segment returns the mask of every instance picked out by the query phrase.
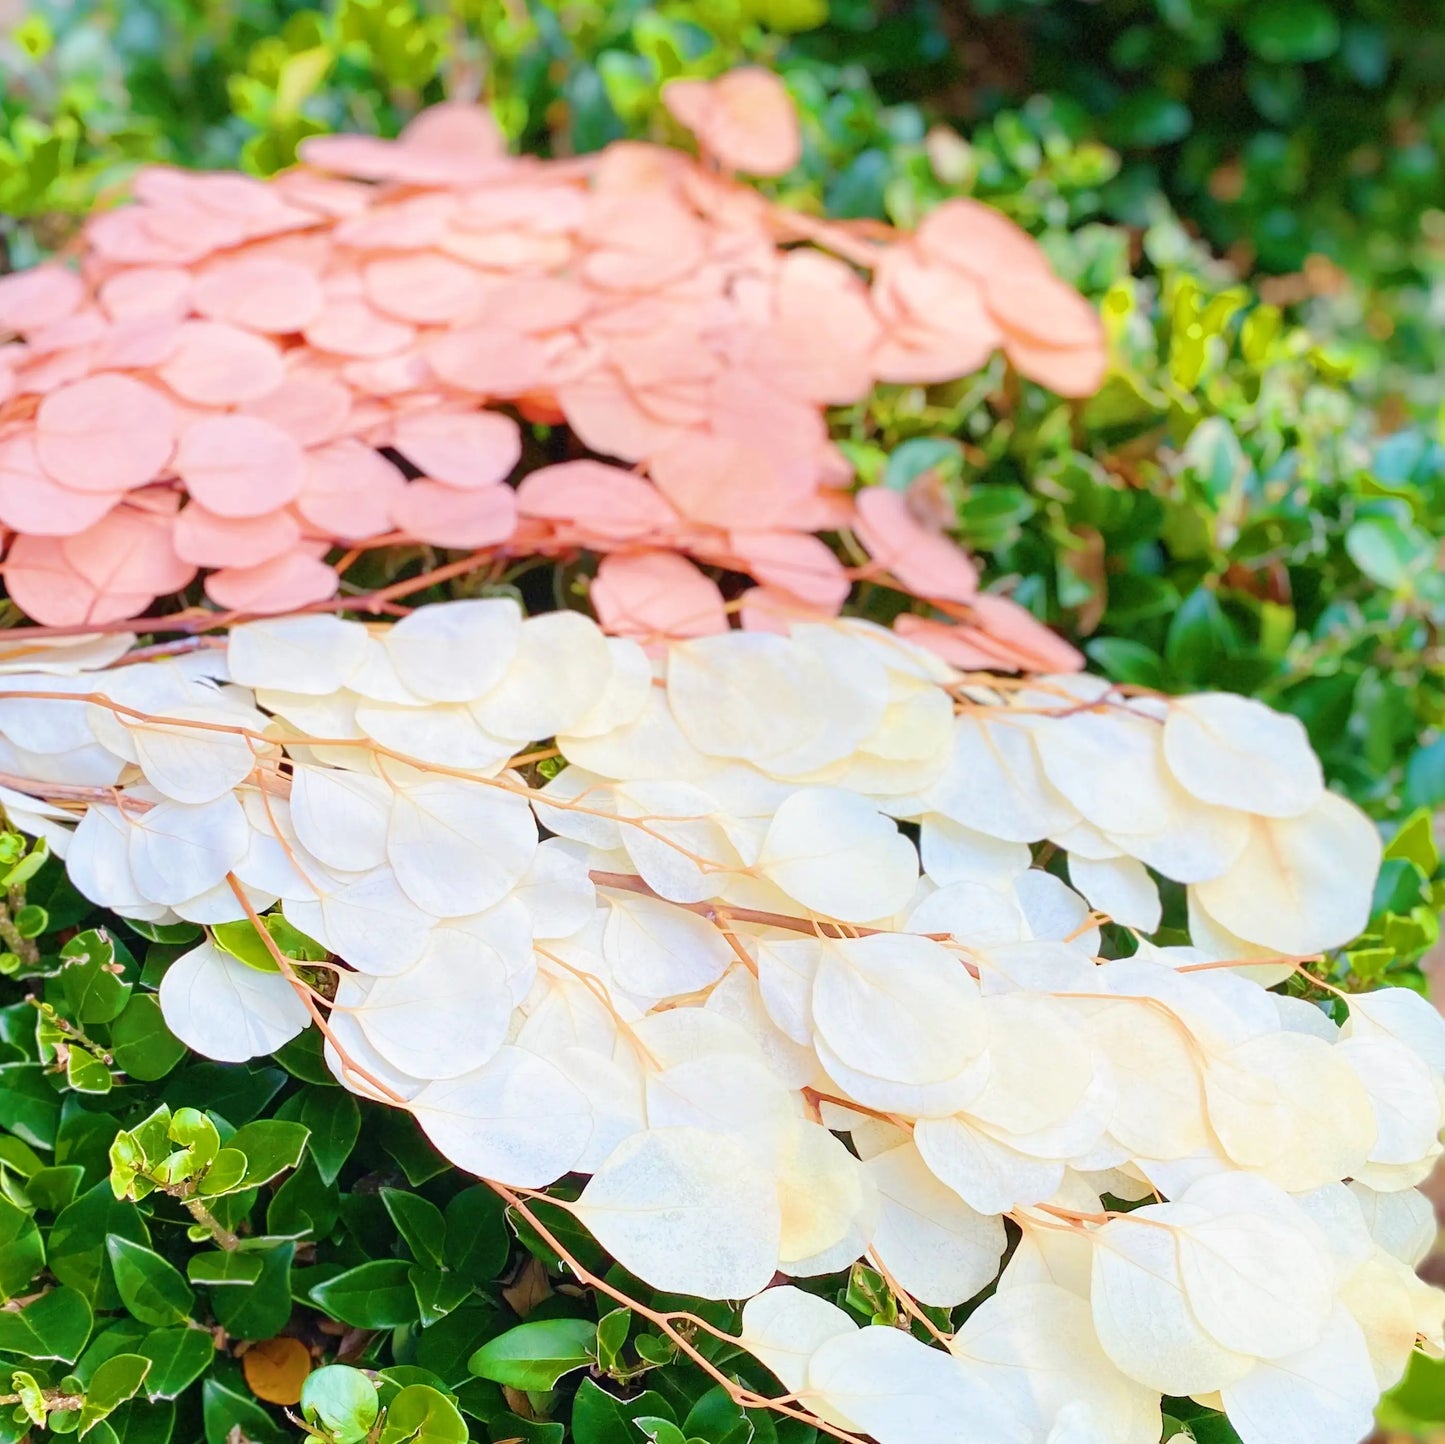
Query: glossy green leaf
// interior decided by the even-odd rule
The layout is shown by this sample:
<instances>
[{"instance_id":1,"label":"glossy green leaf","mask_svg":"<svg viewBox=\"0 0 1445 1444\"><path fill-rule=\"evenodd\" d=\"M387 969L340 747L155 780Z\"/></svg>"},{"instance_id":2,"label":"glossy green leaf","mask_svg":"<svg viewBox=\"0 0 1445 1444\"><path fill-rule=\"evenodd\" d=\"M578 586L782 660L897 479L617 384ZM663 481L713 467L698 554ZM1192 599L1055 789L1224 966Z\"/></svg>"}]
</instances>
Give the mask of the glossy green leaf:
<instances>
[{"instance_id":1,"label":"glossy green leaf","mask_svg":"<svg viewBox=\"0 0 1445 1444\"><path fill-rule=\"evenodd\" d=\"M266 1225L271 1234L321 1239L335 1226L340 1209L340 1193L334 1183L326 1183L321 1179L313 1155L308 1151L297 1167L281 1184L273 1195L267 1208Z\"/></svg>"},{"instance_id":2,"label":"glossy green leaf","mask_svg":"<svg viewBox=\"0 0 1445 1444\"><path fill-rule=\"evenodd\" d=\"M334 1183L356 1144L360 1129L360 1110L355 1097L340 1087L307 1089L301 1106L299 1120L310 1131L309 1149L321 1177L326 1183Z\"/></svg>"},{"instance_id":3,"label":"glossy green leaf","mask_svg":"<svg viewBox=\"0 0 1445 1444\"><path fill-rule=\"evenodd\" d=\"M150 1244L150 1234L140 1213L133 1207L116 1200L108 1183L100 1183L79 1197L59 1214L50 1232L48 1246L48 1266L59 1280L81 1292L97 1310L120 1308L121 1301L114 1282L107 1246L108 1235L116 1235L142 1246Z\"/></svg>"},{"instance_id":4,"label":"glossy green leaf","mask_svg":"<svg viewBox=\"0 0 1445 1444\"><path fill-rule=\"evenodd\" d=\"M238 1390L230 1388L215 1379L206 1379L202 1389L202 1417L206 1444L235 1444L236 1432L250 1444L292 1444L294 1435L276 1423L264 1408Z\"/></svg>"},{"instance_id":5,"label":"glossy green leaf","mask_svg":"<svg viewBox=\"0 0 1445 1444\"><path fill-rule=\"evenodd\" d=\"M442 1213L436 1206L419 1195L401 1190L383 1188L381 1192L382 1201L416 1262L438 1268L442 1265L446 1226Z\"/></svg>"},{"instance_id":6,"label":"glossy green leaf","mask_svg":"<svg viewBox=\"0 0 1445 1444\"><path fill-rule=\"evenodd\" d=\"M187 1260L186 1275L191 1283L214 1287L240 1286L253 1283L261 1273L263 1257L253 1252L211 1250L193 1255Z\"/></svg>"},{"instance_id":7,"label":"glossy green leaf","mask_svg":"<svg viewBox=\"0 0 1445 1444\"><path fill-rule=\"evenodd\" d=\"M74 1288L62 1286L48 1291L18 1311L0 1311L0 1352L16 1354L33 1359L53 1359L72 1364L80 1356L91 1331L92 1311L84 1295Z\"/></svg>"},{"instance_id":8,"label":"glossy green leaf","mask_svg":"<svg viewBox=\"0 0 1445 1444\"><path fill-rule=\"evenodd\" d=\"M187 1048L166 1028L157 999L149 994L133 995L111 1025L110 1044L116 1067L138 1082L154 1081L167 1075L186 1054Z\"/></svg>"},{"instance_id":9,"label":"glossy green leaf","mask_svg":"<svg viewBox=\"0 0 1445 1444\"><path fill-rule=\"evenodd\" d=\"M83 1181L85 1170L81 1165L59 1165L39 1169L26 1180L26 1193L32 1205L43 1212L57 1213L73 1202Z\"/></svg>"},{"instance_id":10,"label":"glossy green leaf","mask_svg":"<svg viewBox=\"0 0 1445 1444\"><path fill-rule=\"evenodd\" d=\"M211 1334L207 1329L182 1326L150 1331L133 1347L133 1351L150 1359L152 1367L145 1380L146 1395L151 1400L177 1398L206 1371L214 1358L215 1344Z\"/></svg>"},{"instance_id":11,"label":"glossy green leaf","mask_svg":"<svg viewBox=\"0 0 1445 1444\"><path fill-rule=\"evenodd\" d=\"M710 1389L697 1399L681 1425L683 1432L691 1439L703 1439L709 1444L750 1444L754 1428L744 1411L720 1384Z\"/></svg>"},{"instance_id":12,"label":"glossy green leaf","mask_svg":"<svg viewBox=\"0 0 1445 1444\"><path fill-rule=\"evenodd\" d=\"M571 1428L575 1444L641 1444L643 1435L634 1422L640 1418L652 1417L674 1422L674 1412L662 1395L653 1390L647 1390L626 1399L620 1398L591 1379L583 1379L573 1401Z\"/></svg>"},{"instance_id":13,"label":"glossy green leaf","mask_svg":"<svg viewBox=\"0 0 1445 1444\"><path fill-rule=\"evenodd\" d=\"M139 1321L163 1328L187 1319L195 1305L195 1296L184 1277L172 1264L153 1250L119 1235L111 1234L106 1238L106 1246L120 1297L126 1309Z\"/></svg>"},{"instance_id":14,"label":"glossy green leaf","mask_svg":"<svg viewBox=\"0 0 1445 1444\"><path fill-rule=\"evenodd\" d=\"M597 1324L597 1347L599 1367L605 1372L609 1372L616 1367L630 1330L632 1321L631 1309L616 1308L603 1315Z\"/></svg>"},{"instance_id":15,"label":"glossy green leaf","mask_svg":"<svg viewBox=\"0 0 1445 1444\"><path fill-rule=\"evenodd\" d=\"M61 980L68 1006L75 1019L83 1025L109 1022L121 1013L131 995L131 985L119 975L114 941L103 929L92 929L78 934L64 945L60 953L62 961Z\"/></svg>"},{"instance_id":16,"label":"glossy green leaf","mask_svg":"<svg viewBox=\"0 0 1445 1444\"><path fill-rule=\"evenodd\" d=\"M467 1300L474 1292L473 1285L463 1277L430 1266L418 1264L409 1269L409 1279L416 1298L420 1321L424 1327L435 1324Z\"/></svg>"},{"instance_id":17,"label":"glossy green leaf","mask_svg":"<svg viewBox=\"0 0 1445 1444\"><path fill-rule=\"evenodd\" d=\"M261 1261L261 1270L254 1282L234 1287L225 1287L211 1291L211 1306L219 1323L234 1337L245 1339L265 1339L278 1334L290 1318L292 1306L290 1279L295 1245L288 1241L249 1255Z\"/></svg>"},{"instance_id":18,"label":"glossy green leaf","mask_svg":"<svg viewBox=\"0 0 1445 1444\"><path fill-rule=\"evenodd\" d=\"M468 1366L473 1373L503 1385L526 1391L551 1390L561 1377L592 1362L595 1356L597 1325L587 1320L561 1318L524 1323L487 1342L471 1356Z\"/></svg>"},{"instance_id":19,"label":"glossy green leaf","mask_svg":"<svg viewBox=\"0 0 1445 1444\"><path fill-rule=\"evenodd\" d=\"M360 1328L387 1328L417 1321L418 1306L409 1278L410 1265L405 1260L377 1259L347 1270L312 1289L311 1298L323 1309L344 1323Z\"/></svg>"},{"instance_id":20,"label":"glossy green leaf","mask_svg":"<svg viewBox=\"0 0 1445 1444\"><path fill-rule=\"evenodd\" d=\"M25 1292L46 1261L42 1235L33 1218L24 1210L0 1197L0 1301L6 1301Z\"/></svg>"},{"instance_id":21,"label":"glossy green leaf","mask_svg":"<svg viewBox=\"0 0 1445 1444\"><path fill-rule=\"evenodd\" d=\"M264 1119L244 1124L227 1142L227 1147L245 1155L247 1163L241 1187L255 1187L268 1182L286 1170L295 1166L302 1156L309 1133L305 1125L274 1119Z\"/></svg>"},{"instance_id":22,"label":"glossy green leaf","mask_svg":"<svg viewBox=\"0 0 1445 1444\"><path fill-rule=\"evenodd\" d=\"M640 1416L633 1421L635 1428L640 1431L642 1436L654 1444L687 1444L687 1437L679 1427L671 1419L661 1416Z\"/></svg>"},{"instance_id":23,"label":"glossy green leaf","mask_svg":"<svg viewBox=\"0 0 1445 1444\"><path fill-rule=\"evenodd\" d=\"M446 1267L478 1284L485 1284L497 1278L505 1267L513 1238L506 1224L505 1206L495 1191L483 1185L476 1185L463 1190L451 1199L444 1212L445 1229L444 1260Z\"/></svg>"},{"instance_id":24,"label":"glossy green leaf","mask_svg":"<svg viewBox=\"0 0 1445 1444\"><path fill-rule=\"evenodd\" d=\"M96 1423L106 1418L120 1405L136 1395L152 1366L151 1359L135 1354L118 1354L100 1365L86 1386L84 1403L81 1409L78 1433L84 1438Z\"/></svg>"}]
</instances>

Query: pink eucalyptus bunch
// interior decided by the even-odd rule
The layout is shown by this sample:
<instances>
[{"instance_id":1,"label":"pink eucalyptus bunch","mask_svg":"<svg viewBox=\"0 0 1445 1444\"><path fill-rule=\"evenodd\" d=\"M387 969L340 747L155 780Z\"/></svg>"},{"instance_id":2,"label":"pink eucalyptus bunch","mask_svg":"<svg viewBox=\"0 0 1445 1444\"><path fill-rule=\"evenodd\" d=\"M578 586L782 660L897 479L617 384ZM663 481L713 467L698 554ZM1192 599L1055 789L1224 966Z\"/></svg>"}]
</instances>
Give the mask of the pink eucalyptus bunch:
<instances>
[{"instance_id":1,"label":"pink eucalyptus bunch","mask_svg":"<svg viewBox=\"0 0 1445 1444\"><path fill-rule=\"evenodd\" d=\"M861 402L878 383L930 384L968 375L1001 349L1019 372L1065 395L1086 395L1100 384L1105 358L1099 319L1013 223L971 200L943 204L912 234L819 220L775 203L731 173L782 174L798 159L798 123L780 81L747 69L713 82L675 82L664 98L698 137L701 158L651 144L621 143L579 160L511 157L485 109L448 103L421 114L396 141L346 135L308 140L301 165L270 180L152 168L137 175L132 202L88 221L77 268L58 263L0 279L0 522L6 533L4 584L14 603L43 625L97 625L133 617L204 572L208 599L236 613L275 613L327 602L339 587L336 553L405 542L515 556L600 553L591 601L608 630L657 640L723 631L736 610L747 628L836 614L860 575L934 605L901 626L960 666L1071 669L1078 657L1007 598L979 595L973 562L900 494L873 486L854 493L852 469L829 435L827 408ZM527 423L568 428L566 458L519 476ZM871 560L850 570L817 534L851 532ZM752 580L731 602L699 562Z\"/></svg>"}]
</instances>

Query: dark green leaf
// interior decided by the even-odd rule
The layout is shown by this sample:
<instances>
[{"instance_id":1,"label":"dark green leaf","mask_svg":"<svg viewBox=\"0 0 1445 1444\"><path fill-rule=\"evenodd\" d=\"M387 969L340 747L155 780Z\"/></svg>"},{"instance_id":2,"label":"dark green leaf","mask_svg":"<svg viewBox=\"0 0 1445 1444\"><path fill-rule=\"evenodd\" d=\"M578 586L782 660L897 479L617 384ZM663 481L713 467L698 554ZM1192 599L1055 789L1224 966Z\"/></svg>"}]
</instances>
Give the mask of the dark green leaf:
<instances>
[{"instance_id":1,"label":"dark green leaf","mask_svg":"<svg viewBox=\"0 0 1445 1444\"><path fill-rule=\"evenodd\" d=\"M467 1360L479 1342L497 1331L501 1311L494 1305L473 1301L461 1306L440 1321L422 1330L416 1340L415 1362L438 1376L452 1389L472 1378L467 1368Z\"/></svg>"},{"instance_id":2,"label":"dark green leaf","mask_svg":"<svg viewBox=\"0 0 1445 1444\"><path fill-rule=\"evenodd\" d=\"M32 1146L48 1149L54 1146L61 1115L60 1103L54 1090L38 1063L14 1062L0 1065L0 1128L7 1129Z\"/></svg>"},{"instance_id":3,"label":"dark green leaf","mask_svg":"<svg viewBox=\"0 0 1445 1444\"><path fill-rule=\"evenodd\" d=\"M45 1249L40 1231L30 1214L0 1197L0 1301L5 1301L25 1292L45 1262Z\"/></svg>"},{"instance_id":4,"label":"dark green leaf","mask_svg":"<svg viewBox=\"0 0 1445 1444\"><path fill-rule=\"evenodd\" d=\"M111 1234L106 1238L106 1247L122 1302L128 1311L140 1321L163 1328L188 1319L196 1298L184 1277L175 1267L153 1250L119 1235Z\"/></svg>"},{"instance_id":5,"label":"dark green leaf","mask_svg":"<svg viewBox=\"0 0 1445 1444\"><path fill-rule=\"evenodd\" d=\"M565 1432L563 1424L523 1418L509 1411L501 1411L487 1420L488 1437L496 1444L509 1440L521 1440L523 1444L563 1444Z\"/></svg>"},{"instance_id":6,"label":"dark green leaf","mask_svg":"<svg viewBox=\"0 0 1445 1444\"><path fill-rule=\"evenodd\" d=\"M309 1149L321 1178L327 1183L334 1183L356 1144L360 1128L360 1111L355 1097L344 1089L332 1087L307 1089L300 1110L300 1122L310 1130Z\"/></svg>"},{"instance_id":7,"label":"dark green leaf","mask_svg":"<svg viewBox=\"0 0 1445 1444\"><path fill-rule=\"evenodd\" d=\"M134 995L111 1025L110 1044L116 1067L137 1081L148 1082L165 1077L186 1054L187 1049L165 1025L157 999L149 994Z\"/></svg>"},{"instance_id":8,"label":"dark green leaf","mask_svg":"<svg viewBox=\"0 0 1445 1444\"><path fill-rule=\"evenodd\" d=\"M1259 0L1244 21L1243 32L1246 43L1263 60L1278 63L1310 62L1325 59L1337 50L1340 40L1340 27L1334 11L1324 0Z\"/></svg>"},{"instance_id":9,"label":"dark green leaf","mask_svg":"<svg viewBox=\"0 0 1445 1444\"><path fill-rule=\"evenodd\" d=\"M262 1258L258 1253L220 1250L211 1250L193 1255L188 1259L186 1272L190 1283L211 1286L243 1285L253 1283L261 1274Z\"/></svg>"},{"instance_id":10,"label":"dark green leaf","mask_svg":"<svg viewBox=\"0 0 1445 1444\"><path fill-rule=\"evenodd\" d=\"M395 1110L387 1110L376 1121L377 1134L385 1150L401 1168L410 1186L417 1187L448 1170L450 1166L445 1158L434 1148L406 1114Z\"/></svg>"},{"instance_id":11,"label":"dark green leaf","mask_svg":"<svg viewBox=\"0 0 1445 1444\"><path fill-rule=\"evenodd\" d=\"M149 942L180 946L196 942L203 936L203 930L193 923L156 924L134 919L125 919L126 927Z\"/></svg>"},{"instance_id":12,"label":"dark green leaf","mask_svg":"<svg viewBox=\"0 0 1445 1444\"><path fill-rule=\"evenodd\" d=\"M114 942L103 929L92 929L75 935L61 950L62 966L61 979L67 1003L74 1018L84 1025L108 1022L118 1016L130 997L131 985L115 972L116 952Z\"/></svg>"},{"instance_id":13,"label":"dark green leaf","mask_svg":"<svg viewBox=\"0 0 1445 1444\"><path fill-rule=\"evenodd\" d=\"M234 1337L253 1340L270 1338L280 1332L290 1317L292 1308L290 1273L295 1247L290 1241L248 1256L261 1259L261 1272L253 1284L214 1289L211 1293L211 1306L219 1323Z\"/></svg>"},{"instance_id":14,"label":"dark green leaf","mask_svg":"<svg viewBox=\"0 0 1445 1444\"><path fill-rule=\"evenodd\" d=\"M303 1124L274 1119L265 1119L245 1124L227 1142L227 1147L243 1153L248 1160L241 1187L256 1187L269 1181L288 1169L295 1167L303 1153L309 1133Z\"/></svg>"},{"instance_id":15,"label":"dark green leaf","mask_svg":"<svg viewBox=\"0 0 1445 1444\"><path fill-rule=\"evenodd\" d=\"M177 1327L148 1332L132 1350L151 1360L152 1368L145 1381L147 1397L151 1399L171 1399L180 1396L211 1364L214 1353L214 1341L209 1331L199 1328Z\"/></svg>"},{"instance_id":16,"label":"dark green leaf","mask_svg":"<svg viewBox=\"0 0 1445 1444\"><path fill-rule=\"evenodd\" d=\"M48 1265L58 1279L83 1293L99 1311L121 1307L120 1296L115 1287L106 1244L108 1235L116 1235L144 1246L151 1240L144 1220L136 1208L116 1200L108 1183L102 1183L87 1191L60 1213L49 1234Z\"/></svg>"},{"instance_id":17,"label":"dark green leaf","mask_svg":"<svg viewBox=\"0 0 1445 1444\"><path fill-rule=\"evenodd\" d=\"M171 1074L163 1098L173 1106L191 1106L203 1108L238 1126L256 1118L287 1081L287 1075L282 1069L251 1065L200 1063Z\"/></svg>"},{"instance_id":18,"label":"dark green leaf","mask_svg":"<svg viewBox=\"0 0 1445 1444\"><path fill-rule=\"evenodd\" d=\"M334 1183L323 1182L317 1169L314 1155L308 1151L298 1166L276 1191L267 1208L267 1228L273 1234L321 1239L334 1227L340 1208L340 1195Z\"/></svg>"},{"instance_id":19,"label":"dark green leaf","mask_svg":"<svg viewBox=\"0 0 1445 1444\"><path fill-rule=\"evenodd\" d=\"M1184 138L1192 128L1193 118L1189 108L1180 101L1157 88L1147 88L1127 97L1111 111L1106 136L1114 145L1130 148L1149 148L1170 144Z\"/></svg>"},{"instance_id":20,"label":"dark green leaf","mask_svg":"<svg viewBox=\"0 0 1445 1444\"><path fill-rule=\"evenodd\" d=\"M749 1444L753 1433L752 1425L743 1410L720 1384L701 1395L680 1426L689 1439L700 1438L711 1444Z\"/></svg>"},{"instance_id":21,"label":"dark green leaf","mask_svg":"<svg viewBox=\"0 0 1445 1444\"><path fill-rule=\"evenodd\" d=\"M55 1359L69 1364L78 1359L90 1334L93 1313L84 1296L76 1289L61 1286L44 1294L17 1312L0 1311L0 1352L17 1354L34 1359Z\"/></svg>"},{"instance_id":22,"label":"dark green leaf","mask_svg":"<svg viewBox=\"0 0 1445 1444\"><path fill-rule=\"evenodd\" d=\"M446 1227L441 1211L429 1201L415 1194L395 1189L384 1188L380 1191L382 1200L415 1261L441 1268Z\"/></svg>"},{"instance_id":23,"label":"dark green leaf","mask_svg":"<svg viewBox=\"0 0 1445 1444\"><path fill-rule=\"evenodd\" d=\"M105 1422L114 1434L118 1444L169 1444L175 1427L175 1406L169 1402L152 1402L148 1400L135 1400L120 1406Z\"/></svg>"},{"instance_id":24,"label":"dark green leaf","mask_svg":"<svg viewBox=\"0 0 1445 1444\"><path fill-rule=\"evenodd\" d=\"M202 1392L202 1411L206 1444L235 1444L236 1432L250 1444L292 1444L293 1435L276 1424L268 1413L253 1400L212 1378L205 1381Z\"/></svg>"},{"instance_id":25,"label":"dark green leaf","mask_svg":"<svg viewBox=\"0 0 1445 1444\"><path fill-rule=\"evenodd\" d=\"M28 1178L25 1186L27 1195L34 1206L41 1211L57 1213L74 1201L84 1177L84 1169L77 1165L62 1165L41 1168Z\"/></svg>"},{"instance_id":26,"label":"dark green leaf","mask_svg":"<svg viewBox=\"0 0 1445 1444\"><path fill-rule=\"evenodd\" d=\"M1090 640L1083 649L1110 679L1127 684L1158 688L1164 686L1165 676L1162 660L1152 648L1131 639L1116 637L1101 637Z\"/></svg>"},{"instance_id":27,"label":"dark green leaf","mask_svg":"<svg viewBox=\"0 0 1445 1444\"><path fill-rule=\"evenodd\" d=\"M271 1055L288 1073L304 1082L323 1087L335 1092L341 1092L325 1060L324 1039L316 1028L307 1028Z\"/></svg>"},{"instance_id":28,"label":"dark green leaf","mask_svg":"<svg viewBox=\"0 0 1445 1444\"><path fill-rule=\"evenodd\" d=\"M512 1239L505 1220L505 1206L493 1190L483 1185L475 1185L455 1195L445 1209L445 1232L444 1261L448 1268L478 1284L488 1283L498 1278L505 1268Z\"/></svg>"},{"instance_id":29,"label":"dark green leaf","mask_svg":"<svg viewBox=\"0 0 1445 1444\"><path fill-rule=\"evenodd\" d=\"M474 1292L472 1284L464 1278L426 1265L413 1265L408 1274L416 1297L421 1323L425 1326L435 1324L460 1305Z\"/></svg>"},{"instance_id":30,"label":"dark green leaf","mask_svg":"<svg viewBox=\"0 0 1445 1444\"><path fill-rule=\"evenodd\" d=\"M374 1260L335 1276L312 1289L311 1297L319 1306L342 1322L360 1328L387 1328L417 1321L418 1305L408 1277L410 1266L405 1260Z\"/></svg>"},{"instance_id":31,"label":"dark green leaf","mask_svg":"<svg viewBox=\"0 0 1445 1444\"><path fill-rule=\"evenodd\" d=\"M674 1420L673 1411L662 1395L650 1389L624 1401L590 1379L583 1379L574 1400L571 1424L575 1444L641 1444L643 1436L633 1422L641 1417L658 1417Z\"/></svg>"},{"instance_id":32,"label":"dark green leaf","mask_svg":"<svg viewBox=\"0 0 1445 1444\"><path fill-rule=\"evenodd\" d=\"M1212 668L1233 651L1236 641L1234 630L1213 591L1201 586L1185 598L1172 619L1165 642L1165 659L1175 679L1195 684L1205 679Z\"/></svg>"},{"instance_id":33,"label":"dark green leaf","mask_svg":"<svg viewBox=\"0 0 1445 1444\"><path fill-rule=\"evenodd\" d=\"M566 1374L589 1364L595 1356L596 1325L588 1320L560 1318L523 1323L485 1344L471 1356L468 1366L474 1374L522 1391L549 1390Z\"/></svg>"}]
</instances>

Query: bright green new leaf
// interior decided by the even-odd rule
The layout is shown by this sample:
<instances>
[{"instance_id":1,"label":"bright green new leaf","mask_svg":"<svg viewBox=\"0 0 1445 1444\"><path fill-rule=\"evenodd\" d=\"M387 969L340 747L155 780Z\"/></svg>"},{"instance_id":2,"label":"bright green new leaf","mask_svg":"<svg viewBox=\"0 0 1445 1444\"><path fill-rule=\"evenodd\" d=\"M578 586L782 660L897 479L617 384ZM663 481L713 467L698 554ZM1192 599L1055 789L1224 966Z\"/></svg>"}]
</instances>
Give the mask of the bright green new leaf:
<instances>
[{"instance_id":1,"label":"bright green new leaf","mask_svg":"<svg viewBox=\"0 0 1445 1444\"><path fill-rule=\"evenodd\" d=\"M604 1372L610 1372L615 1368L631 1327L632 1315L628 1308L618 1308L610 1311L599 1320L597 1328L597 1348L599 1365Z\"/></svg>"},{"instance_id":2,"label":"bright green new leaf","mask_svg":"<svg viewBox=\"0 0 1445 1444\"><path fill-rule=\"evenodd\" d=\"M465 1444L469 1437L466 1424L457 1408L445 1395L426 1385L412 1384L402 1389L388 1405L378 1444Z\"/></svg>"},{"instance_id":3,"label":"bright green new leaf","mask_svg":"<svg viewBox=\"0 0 1445 1444\"><path fill-rule=\"evenodd\" d=\"M24 1411L24 1415L30 1422L42 1425L46 1423L47 1413L46 1402L43 1390L32 1374L24 1371L15 1371L11 1377L11 1391L18 1395L20 1408Z\"/></svg>"},{"instance_id":4,"label":"bright green new leaf","mask_svg":"<svg viewBox=\"0 0 1445 1444\"><path fill-rule=\"evenodd\" d=\"M300 1403L303 1415L308 1423L326 1429L338 1444L357 1444L366 1437L376 1420L379 1409L376 1385L358 1370L346 1366L332 1365L313 1371L303 1383Z\"/></svg>"}]
</instances>

